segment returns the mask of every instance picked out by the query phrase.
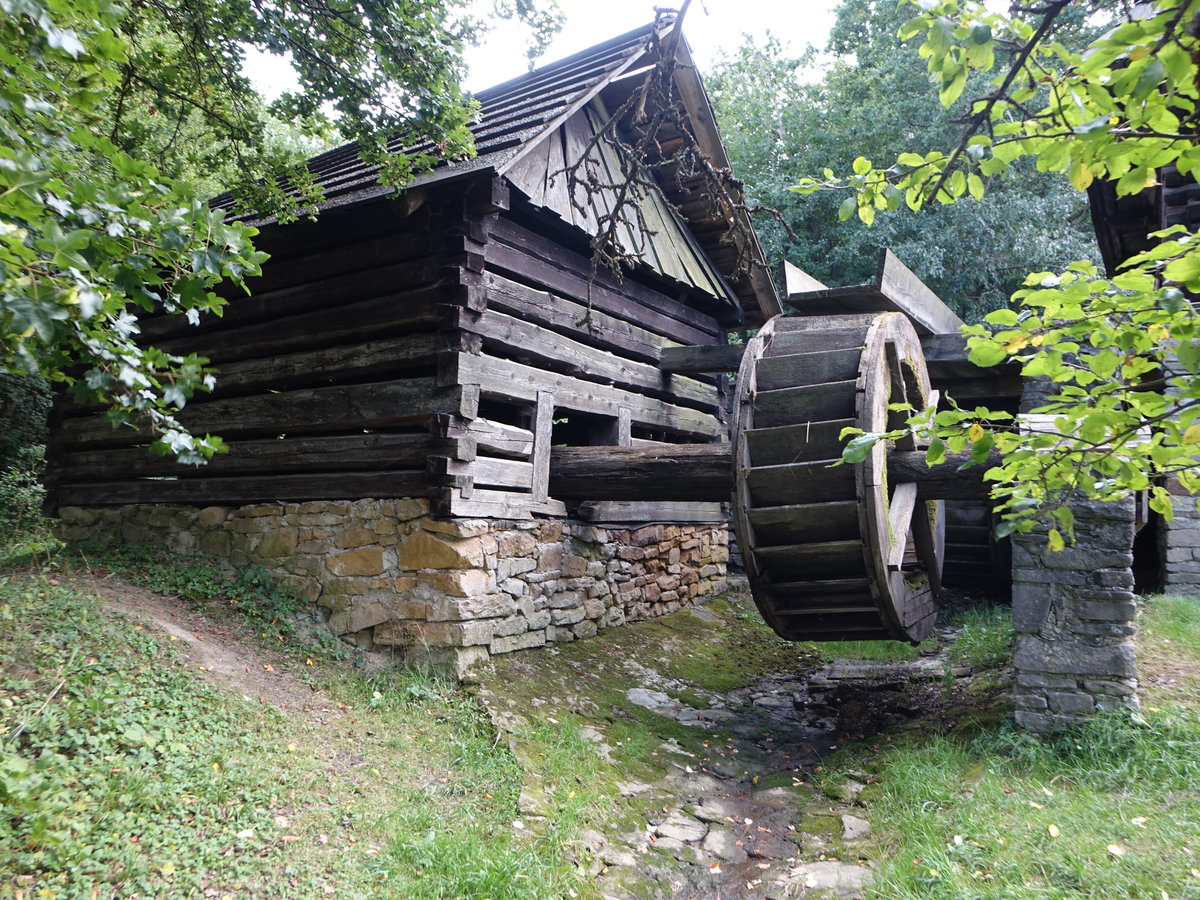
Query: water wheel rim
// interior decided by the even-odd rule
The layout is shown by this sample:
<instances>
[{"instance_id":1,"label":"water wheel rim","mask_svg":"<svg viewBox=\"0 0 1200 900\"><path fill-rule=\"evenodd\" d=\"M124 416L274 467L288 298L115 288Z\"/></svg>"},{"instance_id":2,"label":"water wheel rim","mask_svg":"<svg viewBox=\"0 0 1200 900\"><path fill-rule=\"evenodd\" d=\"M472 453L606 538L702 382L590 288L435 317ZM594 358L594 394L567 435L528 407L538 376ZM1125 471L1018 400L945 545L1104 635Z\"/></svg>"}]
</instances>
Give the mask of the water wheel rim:
<instances>
[{"instance_id":1,"label":"water wheel rim","mask_svg":"<svg viewBox=\"0 0 1200 900\"><path fill-rule=\"evenodd\" d=\"M924 527L936 534L942 515L941 503L919 500L915 483L889 484L887 458L896 442L879 440L862 463L856 465L855 477L863 542L864 562L881 617L895 636L919 643L931 631L937 609L930 569L936 571L941 560L924 559L925 575L904 567L904 550L917 542L912 531ZM900 313L882 313L869 328L859 368L857 410L857 426L866 432L878 433L896 430L909 414L887 408L893 403L905 403L922 410L932 391L919 337L910 322Z\"/></svg>"}]
</instances>

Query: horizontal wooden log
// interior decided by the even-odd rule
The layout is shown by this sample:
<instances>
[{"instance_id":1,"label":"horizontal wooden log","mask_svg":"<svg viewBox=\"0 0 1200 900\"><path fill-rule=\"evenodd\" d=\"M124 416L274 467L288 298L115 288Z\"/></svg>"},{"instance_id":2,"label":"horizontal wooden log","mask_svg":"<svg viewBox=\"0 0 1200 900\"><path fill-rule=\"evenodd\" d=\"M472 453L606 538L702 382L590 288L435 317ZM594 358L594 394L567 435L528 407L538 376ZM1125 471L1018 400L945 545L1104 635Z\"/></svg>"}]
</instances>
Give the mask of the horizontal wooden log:
<instances>
[{"instance_id":1,"label":"horizontal wooden log","mask_svg":"<svg viewBox=\"0 0 1200 900\"><path fill-rule=\"evenodd\" d=\"M599 523L619 523L624 525L643 523L722 523L727 521L723 506L716 502L665 501L589 501L581 503L575 513L583 521Z\"/></svg>"},{"instance_id":2,"label":"horizontal wooden log","mask_svg":"<svg viewBox=\"0 0 1200 900\"><path fill-rule=\"evenodd\" d=\"M733 488L732 445L714 443L619 447L558 447L551 452L550 495L565 500L664 500L727 501ZM789 513L785 508L792 505L825 510L830 517L830 528L851 528L852 521L836 503L853 498L854 467L849 465L832 466L833 459L752 468L747 477L756 507L763 509L759 521L764 528L804 528L812 515L799 510ZM888 476L890 484L917 483L919 500L986 498L988 489L981 476L988 466L999 463L995 454L985 466L959 469L969 455L950 455L945 463L931 468L926 465L924 452L894 452L889 455Z\"/></svg>"},{"instance_id":3,"label":"horizontal wooden log","mask_svg":"<svg viewBox=\"0 0 1200 900\"><path fill-rule=\"evenodd\" d=\"M533 467L531 463L517 460L479 456L469 461L435 457L430 460L430 471L436 474L465 475L471 477L473 485L523 490L531 490L533 479Z\"/></svg>"},{"instance_id":4,"label":"horizontal wooden log","mask_svg":"<svg viewBox=\"0 0 1200 900\"><path fill-rule=\"evenodd\" d=\"M432 376L404 380L297 390L191 404L180 413L180 420L196 434L212 433L227 437L269 437L284 434L326 433L424 424L432 415L442 413L473 417L477 409L477 392L456 387L439 387ZM118 446L149 443L148 432L127 427L115 429L99 416L66 420L56 434L56 442L64 449L73 445Z\"/></svg>"},{"instance_id":5,"label":"horizontal wooden log","mask_svg":"<svg viewBox=\"0 0 1200 900\"><path fill-rule=\"evenodd\" d=\"M421 471L385 471L365 473L328 473L241 477L127 480L100 484L67 482L59 485L58 506L95 506L149 503L174 503L200 506L218 504L238 505L258 502L410 497L428 496L431 492L427 474Z\"/></svg>"},{"instance_id":6,"label":"horizontal wooden log","mask_svg":"<svg viewBox=\"0 0 1200 900\"><path fill-rule=\"evenodd\" d=\"M563 247L501 218L488 246L487 257L489 268L506 270L519 276L524 280L535 282L555 293L581 299L590 297L593 308L638 324L681 343L700 344L712 342L722 330L716 321L628 278L619 284L603 272L591 281L590 265L584 258L566 251Z\"/></svg>"},{"instance_id":7,"label":"horizontal wooden log","mask_svg":"<svg viewBox=\"0 0 1200 900\"><path fill-rule=\"evenodd\" d=\"M439 275L440 260L436 256L430 255L418 259L304 282L276 290L255 290L250 296L238 296L231 299L220 317L202 316L200 326L191 325L184 315L162 316L147 320L140 327L145 341L157 344L169 339L203 333L225 331L255 322L274 321L314 309L341 305L396 293L397 289L410 289L433 283Z\"/></svg>"},{"instance_id":8,"label":"horizontal wooden log","mask_svg":"<svg viewBox=\"0 0 1200 900\"><path fill-rule=\"evenodd\" d=\"M451 488L447 499L439 502L440 508L444 510L444 514L453 516L528 519L534 514L560 516L566 515L566 507L560 500L552 498L542 501L535 500L531 494L512 491L473 489L468 492L458 488Z\"/></svg>"},{"instance_id":9,"label":"horizontal wooden log","mask_svg":"<svg viewBox=\"0 0 1200 900\"><path fill-rule=\"evenodd\" d=\"M969 453L954 454L949 452L944 463L931 467L926 464L924 451L892 452L888 458L888 479L891 484L914 482L918 485L918 499L923 500L987 500L991 483L983 481L982 476L989 468L1002 464L1000 453L992 452L984 464L961 468L971 460Z\"/></svg>"},{"instance_id":10,"label":"horizontal wooden log","mask_svg":"<svg viewBox=\"0 0 1200 900\"><path fill-rule=\"evenodd\" d=\"M624 359L608 351L593 347L512 316L492 310L476 313L456 308L449 311L449 326L482 336L484 347L494 354L587 380L621 387L688 404L707 411L714 411L719 403L716 388L683 376L669 374L645 363Z\"/></svg>"},{"instance_id":11,"label":"horizontal wooden log","mask_svg":"<svg viewBox=\"0 0 1200 900\"><path fill-rule=\"evenodd\" d=\"M444 293L436 287L394 293L360 301L329 305L315 310L219 331L196 331L174 339L156 342L156 346L168 352L182 354L194 352L219 364L239 360L265 357L338 343L347 343L355 339L374 340L387 336L432 328L437 323L437 305Z\"/></svg>"},{"instance_id":12,"label":"horizontal wooden log","mask_svg":"<svg viewBox=\"0 0 1200 900\"><path fill-rule=\"evenodd\" d=\"M488 307L539 325L589 345L614 352L621 356L656 365L663 348L677 345L674 341L630 321L593 308L589 311L586 305L556 294L524 285L493 272L484 275Z\"/></svg>"},{"instance_id":13,"label":"horizontal wooden log","mask_svg":"<svg viewBox=\"0 0 1200 900\"><path fill-rule=\"evenodd\" d=\"M458 354L452 361L454 371L446 373L445 378L464 385L478 385L483 396L510 401L535 402L539 391L554 392L556 406L563 409L616 417L622 407L628 407L633 425L665 429L681 434L702 437L723 435L725 428L716 417L708 413L611 386L598 384L485 355Z\"/></svg>"},{"instance_id":14,"label":"horizontal wooden log","mask_svg":"<svg viewBox=\"0 0 1200 900\"><path fill-rule=\"evenodd\" d=\"M228 452L216 456L204 466L181 465L172 457L164 457L144 447L104 450L67 451L59 455L53 463L54 474L65 481L80 481L102 479L119 480L133 476L148 477L208 478L225 475L387 470L424 468L427 457L433 454L452 455L463 440L436 438L426 432L409 434L357 434L353 435L292 437L284 440L232 441L227 443Z\"/></svg>"},{"instance_id":15,"label":"horizontal wooden log","mask_svg":"<svg viewBox=\"0 0 1200 900\"><path fill-rule=\"evenodd\" d=\"M580 447L554 448L551 453L549 491L551 496L563 500L641 500L726 501L730 498L732 483L732 465L729 444L668 445L657 447Z\"/></svg>"},{"instance_id":16,"label":"horizontal wooden log","mask_svg":"<svg viewBox=\"0 0 1200 900\"><path fill-rule=\"evenodd\" d=\"M665 372L680 373L697 373L734 372L739 368L746 344L708 344L710 345L664 347L659 356L658 367Z\"/></svg>"}]
</instances>

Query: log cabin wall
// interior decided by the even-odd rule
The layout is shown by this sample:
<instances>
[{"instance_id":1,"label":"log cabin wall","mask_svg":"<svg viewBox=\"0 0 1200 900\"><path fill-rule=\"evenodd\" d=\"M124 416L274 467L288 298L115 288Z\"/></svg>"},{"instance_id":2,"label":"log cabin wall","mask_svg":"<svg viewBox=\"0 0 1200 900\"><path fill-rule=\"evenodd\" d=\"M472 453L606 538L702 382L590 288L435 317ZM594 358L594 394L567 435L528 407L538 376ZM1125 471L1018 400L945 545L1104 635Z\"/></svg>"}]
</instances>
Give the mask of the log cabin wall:
<instances>
[{"instance_id":1,"label":"log cabin wall","mask_svg":"<svg viewBox=\"0 0 1200 900\"><path fill-rule=\"evenodd\" d=\"M726 441L724 378L663 373L656 365L663 347L725 343L725 330L718 320L695 306L713 300L698 290L644 273L617 279L603 271L592 273L584 234L525 200L519 191L493 186L494 210L464 230L485 235L474 247L471 296L443 311L447 345L462 349L444 358L442 381L479 394L479 416L469 421L446 417L442 433L468 456L434 460L435 470L455 479L440 498L441 510L448 515L512 518L570 514L593 521L725 521L718 503L586 503L568 508L547 491L550 446Z\"/></svg>"},{"instance_id":2,"label":"log cabin wall","mask_svg":"<svg viewBox=\"0 0 1200 900\"><path fill-rule=\"evenodd\" d=\"M147 451L148 434L131 428L113 429L98 409L58 405L49 450L49 513L61 507L156 503L209 504L428 496L434 488L426 473L426 457L448 445L430 431L435 416L473 416L475 396L457 385L437 382L437 358L444 349L437 329L439 304L462 293L458 272L463 261L449 252L458 236L448 237L445 216L462 221L462 197L452 191L410 210L392 200L329 213L318 221L271 227L260 236L260 246L272 254L260 277L250 281L251 296L231 297L223 316L194 327L181 316L150 317L141 324L146 340L172 353L196 352L211 359L219 380L215 393L196 395L179 416L192 430L222 435L230 449L203 467L185 466Z\"/></svg>"}]
</instances>

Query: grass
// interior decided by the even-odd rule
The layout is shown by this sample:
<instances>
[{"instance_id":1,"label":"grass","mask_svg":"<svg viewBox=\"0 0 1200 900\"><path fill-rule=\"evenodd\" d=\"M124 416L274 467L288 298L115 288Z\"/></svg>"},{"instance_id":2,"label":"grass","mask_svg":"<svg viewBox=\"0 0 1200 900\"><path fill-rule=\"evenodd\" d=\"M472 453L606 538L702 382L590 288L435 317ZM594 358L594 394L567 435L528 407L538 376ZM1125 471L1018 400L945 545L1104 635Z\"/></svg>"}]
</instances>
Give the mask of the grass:
<instances>
[{"instance_id":1,"label":"grass","mask_svg":"<svg viewBox=\"0 0 1200 900\"><path fill-rule=\"evenodd\" d=\"M339 897L538 898L586 892L567 858L588 797L564 788L560 813L540 828L514 829L523 770L514 755L498 745L480 706L456 686L424 672L350 671L310 648L327 711L281 711L209 687L188 670L172 645L104 610L60 573L55 577L14 574L0 578L0 897L194 896L313 897L335 886ZM577 747L547 737L542 744L571 758Z\"/></svg>"},{"instance_id":2,"label":"grass","mask_svg":"<svg viewBox=\"0 0 1200 900\"><path fill-rule=\"evenodd\" d=\"M1011 657L1012 637L1011 608L991 603L954 609L946 618L945 624L959 627L959 633L949 653L951 663L979 669L999 666ZM921 646L898 641L830 642L812 645L827 662L842 659L878 662L908 662L918 658L922 650L935 646L936 638L929 638Z\"/></svg>"},{"instance_id":3,"label":"grass","mask_svg":"<svg viewBox=\"0 0 1200 900\"><path fill-rule=\"evenodd\" d=\"M949 732L929 725L828 761L829 769L863 768L875 779L868 811L879 839L874 857L881 860L872 896L894 900L917 898L1155 898L1200 899L1200 796L1194 787L1200 780L1200 697L1185 677L1177 677L1158 689L1141 714L1115 712L1099 716L1076 732L1052 741L1038 739L999 719L978 718ZM1144 676L1154 679L1166 644L1177 673L1200 670L1200 602L1156 597L1144 604L1142 652ZM1002 624L990 621L992 614L972 614L962 624L976 633L963 651L972 660L994 659L1004 645Z\"/></svg>"}]
</instances>

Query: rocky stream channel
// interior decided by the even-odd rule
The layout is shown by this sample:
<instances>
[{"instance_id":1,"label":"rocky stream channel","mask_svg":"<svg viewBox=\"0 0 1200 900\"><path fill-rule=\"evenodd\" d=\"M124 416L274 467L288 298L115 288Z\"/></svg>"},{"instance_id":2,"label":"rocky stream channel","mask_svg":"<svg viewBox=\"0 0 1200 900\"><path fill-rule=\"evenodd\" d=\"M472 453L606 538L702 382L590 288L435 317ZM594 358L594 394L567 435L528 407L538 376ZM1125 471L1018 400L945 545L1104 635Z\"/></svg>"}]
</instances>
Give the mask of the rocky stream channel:
<instances>
[{"instance_id":1,"label":"rocky stream channel","mask_svg":"<svg viewBox=\"0 0 1200 900\"><path fill-rule=\"evenodd\" d=\"M923 714L950 694L971 690L972 672L951 667L947 654L955 629L940 629L937 640L915 660L897 663L823 662L813 645L780 642L758 619L743 584L707 606L682 610L662 619L603 632L598 638L499 661L479 682L479 696L528 774L521 798L521 819L514 828L549 828L579 790L597 797L594 826L583 831L578 861L603 898L735 898L858 897L870 882L880 835L872 835L869 800L879 788L867 772L834 770L821 761L848 741L865 740ZM570 741L573 734L591 744L576 750L584 762L567 774L547 760L547 740Z\"/></svg>"}]
</instances>

